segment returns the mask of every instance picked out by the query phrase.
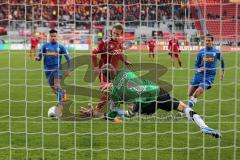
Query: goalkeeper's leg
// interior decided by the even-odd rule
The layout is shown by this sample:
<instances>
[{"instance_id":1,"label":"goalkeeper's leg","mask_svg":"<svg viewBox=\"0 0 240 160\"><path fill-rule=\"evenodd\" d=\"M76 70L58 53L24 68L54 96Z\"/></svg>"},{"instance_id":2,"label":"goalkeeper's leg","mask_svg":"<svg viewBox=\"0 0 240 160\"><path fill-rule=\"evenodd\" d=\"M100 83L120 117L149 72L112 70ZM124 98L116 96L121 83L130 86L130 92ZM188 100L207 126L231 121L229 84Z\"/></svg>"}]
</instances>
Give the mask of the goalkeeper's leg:
<instances>
[{"instance_id":1,"label":"goalkeeper's leg","mask_svg":"<svg viewBox=\"0 0 240 160\"><path fill-rule=\"evenodd\" d=\"M178 100L177 99L170 96L165 90L161 89L160 90L160 94L159 92L158 100L157 104L158 108L168 111L170 111L173 109L177 110L184 113L186 117L190 120L191 120L197 124L203 133L210 134L215 137L217 138L221 137L221 134L213 129L209 128L205 123L201 117L191 108L182 102Z\"/></svg>"}]
</instances>

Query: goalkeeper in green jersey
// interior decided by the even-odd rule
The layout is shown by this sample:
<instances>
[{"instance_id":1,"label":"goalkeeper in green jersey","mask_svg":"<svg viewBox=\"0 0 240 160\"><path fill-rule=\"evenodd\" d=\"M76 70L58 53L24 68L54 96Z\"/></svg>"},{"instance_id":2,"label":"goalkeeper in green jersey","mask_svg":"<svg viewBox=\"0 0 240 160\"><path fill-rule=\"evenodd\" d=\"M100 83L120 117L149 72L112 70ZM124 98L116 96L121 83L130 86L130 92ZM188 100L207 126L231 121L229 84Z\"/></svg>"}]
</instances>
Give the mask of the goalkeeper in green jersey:
<instances>
[{"instance_id":1,"label":"goalkeeper in green jersey","mask_svg":"<svg viewBox=\"0 0 240 160\"><path fill-rule=\"evenodd\" d=\"M113 119L117 117L133 117L136 113L145 114L151 114L155 113L157 109L161 109L167 111L171 111L172 109L177 110L184 113L187 118L194 121L200 128L203 133L210 134L217 138L221 137L221 134L213 129L208 127L199 115L192 109L182 102L170 96L169 93L164 90L160 87L155 84L151 81L145 80L140 79L137 75L127 69L125 70L120 70L117 72L111 64L106 64L102 66L101 70L103 74L109 81L101 90L109 93L109 102L110 112L105 113L105 117L108 119ZM119 107L121 103L128 104L129 108L128 110L124 110ZM80 109L80 114L84 114L84 113L88 112L88 114L93 115L94 113L93 109L86 111L81 111Z\"/></svg>"}]
</instances>

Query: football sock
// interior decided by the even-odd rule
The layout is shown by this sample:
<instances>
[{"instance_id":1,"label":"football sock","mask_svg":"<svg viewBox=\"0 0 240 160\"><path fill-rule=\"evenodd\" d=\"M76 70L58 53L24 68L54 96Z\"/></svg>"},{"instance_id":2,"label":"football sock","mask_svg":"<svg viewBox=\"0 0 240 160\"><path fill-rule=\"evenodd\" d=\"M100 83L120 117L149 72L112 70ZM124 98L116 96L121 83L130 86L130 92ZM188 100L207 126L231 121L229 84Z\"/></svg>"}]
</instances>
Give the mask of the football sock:
<instances>
[{"instance_id":1,"label":"football sock","mask_svg":"<svg viewBox=\"0 0 240 160\"><path fill-rule=\"evenodd\" d=\"M196 98L192 96L191 96L188 102L188 106L192 108L196 103L197 102L197 98Z\"/></svg>"},{"instance_id":2,"label":"football sock","mask_svg":"<svg viewBox=\"0 0 240 160\"><path fill-rule=\"evenodd\" d=\"M58 103L62 104L62 102L64 94L64 90L63 89L58 87L56 91L56 94L58 98Z\"/></svg>"},{"instance_id":3,"label":"football sock","mask_svg":"<svg viewBox=\"0 0 240 160\"><path fill-rule=\"evenodd\" d=\"M189 107L188 107L183 110L185 111L183 111L186 116L189 120L193 120L200 128L203 128L208 127L199 115L195 112Z\"/></svg>"}]
</instances>

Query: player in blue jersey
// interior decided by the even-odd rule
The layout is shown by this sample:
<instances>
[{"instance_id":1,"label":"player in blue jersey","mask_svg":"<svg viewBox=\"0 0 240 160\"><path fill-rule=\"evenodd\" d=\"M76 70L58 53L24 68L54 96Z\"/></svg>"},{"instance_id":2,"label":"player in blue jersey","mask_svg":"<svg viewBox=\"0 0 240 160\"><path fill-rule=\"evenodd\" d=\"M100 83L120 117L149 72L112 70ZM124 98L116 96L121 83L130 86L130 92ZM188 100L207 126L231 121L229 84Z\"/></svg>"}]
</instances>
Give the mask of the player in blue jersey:
<instances>
[{"instance_id":1,"label":"player in blue jersey","mask_svg":"<svg viewBox=\"0 0 240 160\"><path fill-rule=\"evenodd\" d=\"M224 78L224 61L222 56L220 50L217 49L213 47L213 41L214 39L212 35L208 34L206 36L206 47L202 49L198 52L197 57L195 64L195 70L196 70L194 78L193 78L188 92L189 98L188 104L191 108L192 107L196 104L197 100L197 97L203 93L205 89L210 89L213 85L216 73L217 65L217 60L221 61L221 70L222 68L221 75L221 80L225 79Z\"/></svg>"},{"instance_id":2,"label":"player in blue jersey","mask_svg":"<svg viewBox=\"0 0 240 160\"><path fill-rule=\"evenodd\" d=\"M50 42L44 44L41 49L38 55L38 57L34 57L36 61L41 61L43 56L44 58L44 69L46 77L50 86L55 94L57 95L58 99L58 106L62 106L62 102L64 101L65 95L64 91L61 87L61 83L60 83L63 76L63 72L65 76L69 76L71 72L70 57L67 50L62 44L58 43L57 38L57 30L53 29L52 28L49 32L50 36ZM67 66L66 72L65 73L62 66L61 59L62 61L62 56L64 56L66 60L68 65Z\"/></svg>"}]
</instances>

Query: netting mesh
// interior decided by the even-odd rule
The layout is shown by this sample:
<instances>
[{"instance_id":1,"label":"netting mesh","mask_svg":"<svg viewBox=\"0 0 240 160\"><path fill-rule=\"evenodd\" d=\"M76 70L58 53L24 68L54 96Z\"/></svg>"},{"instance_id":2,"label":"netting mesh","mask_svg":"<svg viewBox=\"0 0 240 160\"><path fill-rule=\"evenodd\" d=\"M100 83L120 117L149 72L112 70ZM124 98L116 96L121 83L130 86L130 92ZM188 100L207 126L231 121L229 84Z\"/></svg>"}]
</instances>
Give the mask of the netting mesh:
<instances>
[{"instance_id":1,"label":"netting mesh","mask_svg":"<svg viewBox=\"0 0 240 160\"><path fill-rule=\"evenodd\" d=\"M239 66L240 62L239 53L240 17L239 4L225 0L182 1L174 0L0 0L0 122L0 160L41 159L55 160L59 159L127 159L155 159L192 159L240 159L239 122L239 79L240 71ZM196 54L205 44L204 34L211 33L215 38L215 45L222 50L226 65L225 70L225 81L220 81L218 73L212 89L205 92L200 97L194 109L201 115L209 126L221 131L223 136L222 140L216 140L207 135L202 135L197 127L191 122L184 118L175 111L168 112L160 111L151 116L137 116L133 118L124 120L121 125L100 119L79 119L79 107L87 107L89 102L95 106L99 101L100 93L98 76L93 73L91 56L93 48L102 40L109 37L111 28L117 22L122 23L125 29L123 39L133 44L129 49L122 51L132 63L137 74L160 85L170 85L165 88L177 98L187 103L187 90L193 76ZM65 79L62 85L67 92L70 101L66 105L63 120L53 120L47 117L48 108L57 104L57 97L51 92L44 74L43 64L29 60L30 39L33 34L40 38L39 49L49 38L48 32L50 28L56 28L59 33L59 42L65 45L73 59L74 69L71 76ZM179 41L183 68L173 67L168 55L168 42L174 32ZM148 39L155 39L155 59L148 58Z\"/></svg>"}]
</instances>

